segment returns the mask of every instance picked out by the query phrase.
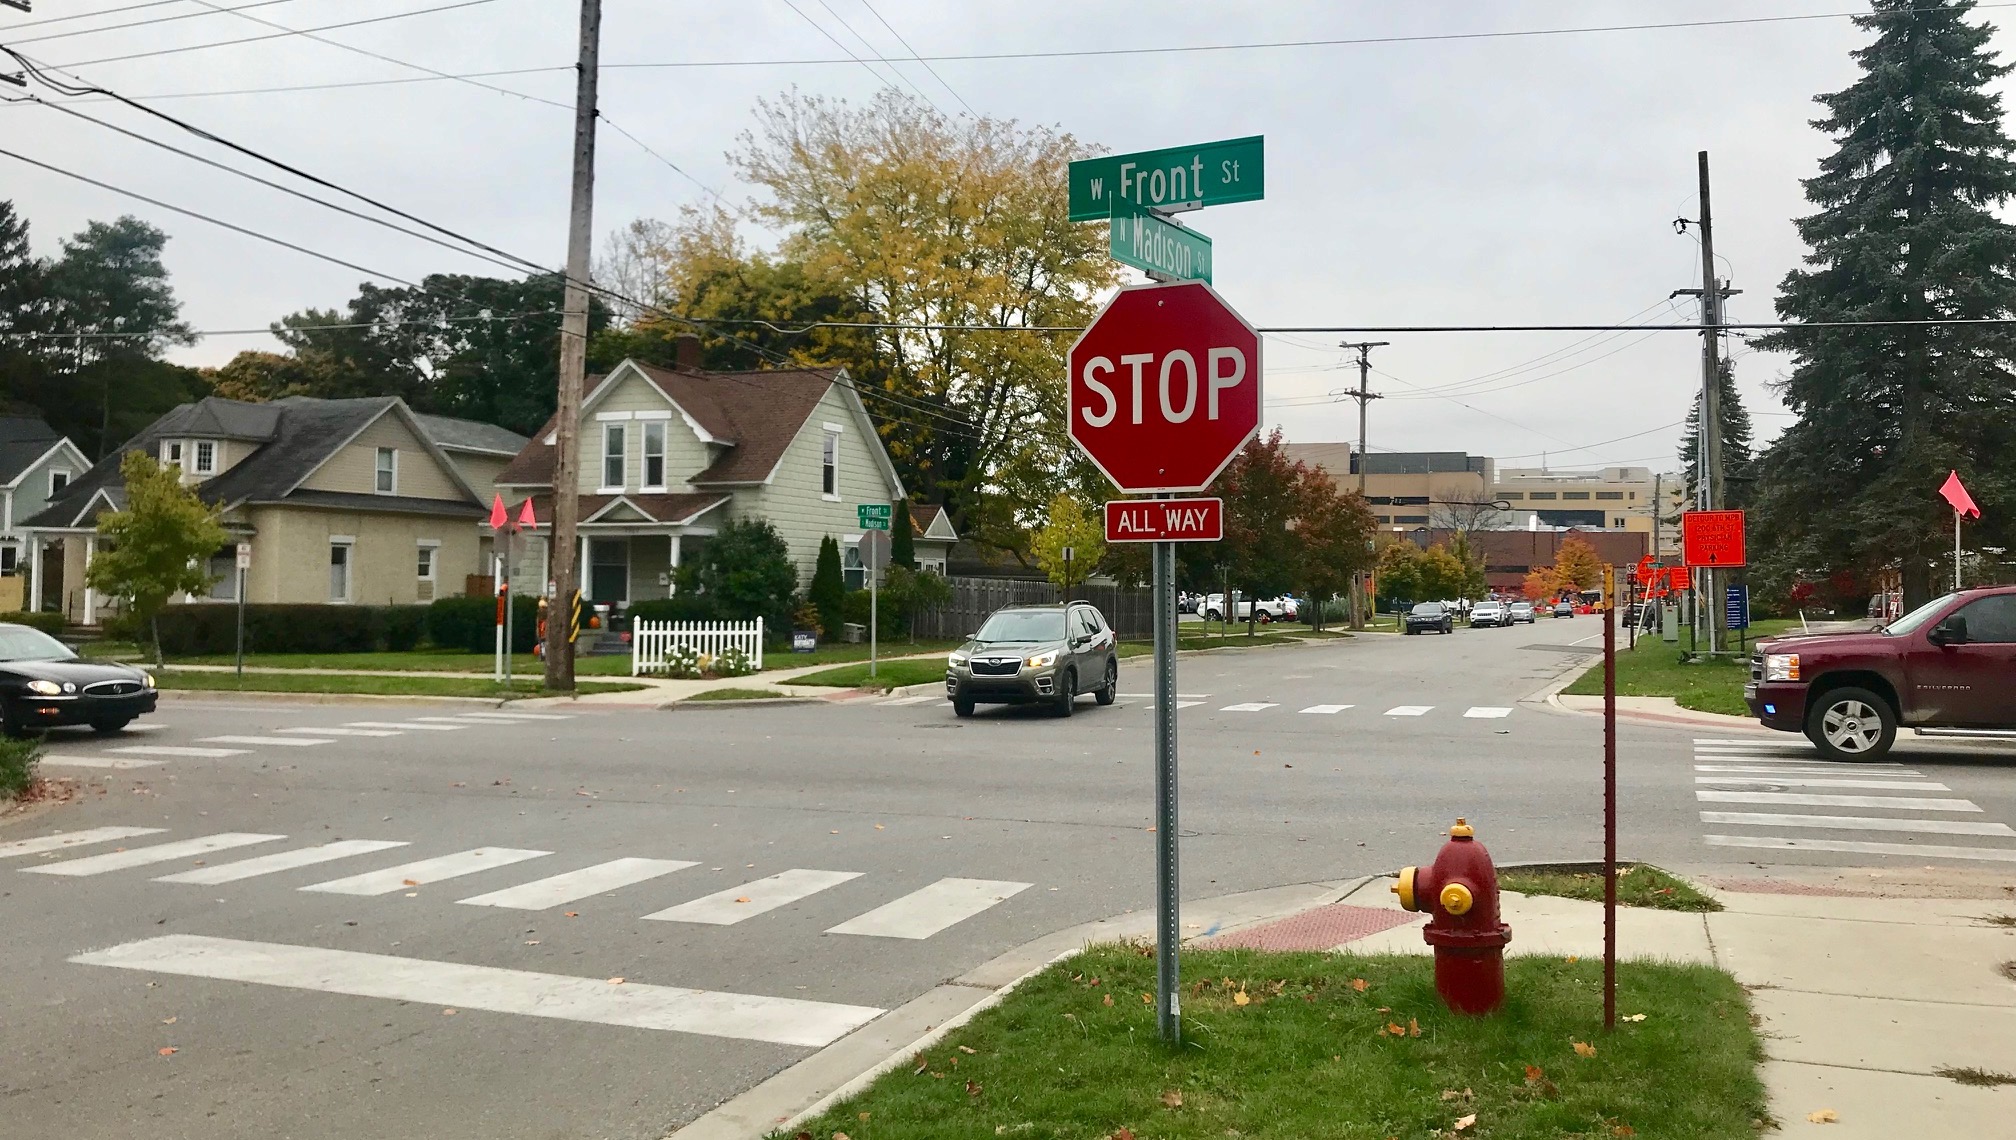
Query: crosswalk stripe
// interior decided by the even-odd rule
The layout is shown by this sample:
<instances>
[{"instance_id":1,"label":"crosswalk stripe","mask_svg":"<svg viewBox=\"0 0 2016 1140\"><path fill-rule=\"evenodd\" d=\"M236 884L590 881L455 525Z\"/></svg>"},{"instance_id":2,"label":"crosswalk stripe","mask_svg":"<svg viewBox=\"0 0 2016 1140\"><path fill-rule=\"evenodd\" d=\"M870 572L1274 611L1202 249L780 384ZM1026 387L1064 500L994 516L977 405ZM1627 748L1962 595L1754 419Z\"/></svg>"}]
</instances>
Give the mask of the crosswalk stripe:
<instances>
[{"instance_id":1,"label":"crosswalk stripe","mask_svg":"<svg viewBox=\"0 0 2016 1140\"><path fill-rule=\"evenodd\" d=\"M1692 743L1696 745L1765 746L1783 746L1795 739L1791 734L1776 734L1737 738L1693 738Z\"/></svg>"},{"instance_id":2,"label":"crosswalk stripe","mask_svg":"<svg viewBox=\"0 0 2016 1140\"><path fill-rule=\"evenodd\" d=\"M1501 718L1508 717L1512 709L1508 707L1472 707L1463 714L1467 718Z\"/></svg>"},{"instance_id":3,"label":"crosswalk stripe","mask_svg":"<svg viewBox=\"0 0 2016 1140\"><path fill-rule=\"evenodd\" d=\"M525 910L540 910L649 880L695 865L693 861L626 857L504 889L459 900L460 904L500 907Z\"/></svg>"},{"instance_id":4,"label":"crosswalk stripe","mask_svg":"<svg viewBox=\"0 0 2016 1140\"><path fill-rule=\"evenodd\" d=\"M472 726L460 724L433 724L410 722L368 721L346 722L348 727L406 730L457 731Z\"/></svg>"},{"instance_id":5,"label":"crosswalk stripe","mask_svg":"<svg viewBox=\"0 0 2016 1140\"><path fill-rule=\"evenodd\" d=\"M82 756L57 753L44 756L39 763L45 766L51 765L90 768L127 770L161 765L165 761L148 759Z\"/></svg>"},{"instance_id":6,"label":"crosswalk stripe","mask_svg":"<svg viewBox=\"0 0 2016 1140\"><path fill-rule=\"evenodd\" d=\"M239 744L255 746L311 746L334 743L334 739L320 739L303 736L270 736L225 735L199 738L199 743Z\"/></svg>"},{"instance_id":7,"label":"crosswalk stripe","mask_svg":"<svg viewBox=\"0 0 2016 1140\"><path fill-rule=\"evenodd\" d=\"M794 869L718 892L644 916L648 920L693 922L715 925L732 925L862 876L857 872L842 872L811 869Z\"/></svg>"},{"instance_id":8,"label":"crosswalk stripe","mask_svg":"<svg viewBox=\"0 0 2016 1140\"><path fill-rule=\"evenodd\" d=\"M938 693L932 693L921 695L916 695L878 702L878 704L885 706L909 706L936 700L944 700L943 694Z\"/></svg>"},{"instance_id":9,"label":"crosswalk stripe","mask_svg":"<svg viewBox=\"0 0 2016 1140\"><path fill-rule=\"evenodd\" d=\"M1864 830L2002 836L2016 836L2016 830L2003 823L1954 820L1848 816L1826 816L1762 813L1701 811L1701 822L1718 824L1851 830Z\"/></svg>"},{"instance_id":10,"label":"crosswalk stripe","mask_svg":"<svg viewBox=\"0 0 2016 1140\"><path fill-rule=\"evenodd\" d=\"M180 758L223 758L247 754L247 749L137 745L112 748L107 751L123 754Z\"/></svg>"},{"instance_id":11,"label":"crosswalk stripe","mask_svg":"<svg viewBox=\"0 0 2016 1140\"><path fill-rule=\"evenodd\" d=\"M1348 704L1319 704L1298 710L1304 714L1332 715L1350 709L1356 706Z\"/></svg>"},{"instance_id":12,"label":"crosswalk stripe","mask_svg":"<svg viewBox=\"0 0 2016 1140\"><path fill-rule=\"evenodd\" d=\"M1692 750L1696 758L1767 760L1796 759L1821 760L1820 753L1809 747L1729 748L1718 748L1697 746Z\"/></svg>"},{"instance_id":13,"label":"crosswalk stripe","mask_svg":"<svg viewBox=\"0 0 2016 1140\"><path fill-rule=\"evenodd\" d=\"M333 727L322 728L290 727L275 730L280 733L338 737L355 737L376 738L393 737L401 734L400 730Z\"/></svg>"},{"instance_id":14,"label":"crosswalk stripe","mask_svg":"<svg viewBox=\"0 0 2016 1140\"><path fill-rule=\"evenodd\" d=\"M413 887L431 885L439 881L492 869L551 854L546 851L491 847L470 850L298 888L303 891L364 896L389 894Z\"/></svg>"},{"instance_id":15,"label":"crosswalk stripe","mask_svg":"<svg viewBox=\"0 0 2016 1140\"><path fill-rule=\"evenodd\" d=\"M1740 786L1745 785L1799 787L1822 787L1868 789L1889 789L1923 791L1951 791L1951 787L1938 783L1903 780L1869 780L1791 777L1784 776L1731 777L1727 776L1695 776L1694 783L1701 785Z\"/></svg>"},{"instance_id":16,"label":"crosswalk stripe","mask_svg":"<svg viewBox=\"0 0 2016 1140\"><path fill-rule=\"evenodd\" d=\"M215 885L310 866L356 855L407 846L406 841L344 840L195 869L159 877L155 881L164 882Z\"/></svg>"},{"instance_id":17,"label":"crosswalk stripe","mask_svg":"<svg viewBox=\"0 0 2016 1140\"><path fill-rule=\"evenodd\" d=\"M1784 837L1748 837L1708 835L1703 837L1708 844L1716 846L1785 850L1809 850L1852 853L1897 855L1912 858L1933 858L2016 863L2016 849L2006 849L1828 840L1813 840Z\"/></svg>"},{"instance_id":18,"label":"crosswalk stripe","mask_svg":"<svg viewBox=\"0 0 2016 1140\"><path fill-rule=\"evenodd\" d=\"M37 854L121 839L160 833L164 829L144 827L113 827L92 828L73 832L64 832L25 839L0 842L0 858Z\"/></svg>"},{"instance_id":19,"label":"crosswalk stripe","mask_svg":"<svg viewBox=\"0 0 2016 1140\"><path fill-rule=\"evenodd\" d=\"M1151 699L1156 695L1152 693L1128 692L1116 694L1120 697L1139 699ZM1180 699L1193 699L1202 700L1209 699L1212 694L1193 693L1189 694L1180 694L1176 695Z\"/></svg>"},{"instance_id":20,"label":"crosswalk stripe","mask_svg":"<svg viewBox=\"0 0 2016 1140\"><path fill-rule=\"evenodd\" d=\"M166 935L71 957L73 963L418 1003L428 1005L759 1041L810 1048L822 1047L882 1014L879 1008L628 982L614 986L601 977L587 978L320 948L189 935Z\"/></svg>"},{"instance_id":21,"label":"crosswalk stripe","mask_svg":"<svg viewBox=\"0 0 2016 1140\"><path fill-rule=\"evenodd\" d=\"M68 876L89 876L203 855L208 853L261 843L285 840L285 835L230 832L108 853L41 866L21 868L22 872Z\"/></svg>"},{"instance_id":22,"label":"crosswalk stripe","mask_svg":"<svg viewBox=\"0 0 2016 1140\"><path fill-rule=\"evenodd\" d=\"M1278 707L1278 703L1262 702L1245 702L1225 706L1218 711L1229 712L1256 712Z\"/></svg>"},{"instance_id":23,"label":"crosswalk stripe","mask_svg":"<svg viewBox=\"0 0 2016 1140\"><path fill-rule=\"evenodd\" d=\"M536 713L512 711L489 711L487 712L459 714L470 717L481 717L494 720L539 721L562 721L576 718L573 714Z\"/></svg>"},{"instance_id":24,"label":"crosswalk stripe","mask_svg":"<svg viewBox=\"0 0 2016 1140\"><path fill-rule=\"evenodd\" d=\"M945 878L827 930L828 934L842 934L922 940L982 912L1030 887L1030 883L959 878Z\"/></svg>"},{"instance_id":25,"label":"crosswalk stripe","mask_svg":"<svg viewBox=\"0 0 2016 1140\"><path fill-rule=\"evenodd\" d=\"M1697 801L1706 802L1864 808L1931 811L1979 812L1983 809L1966 799L1892 796L1873 796L1712 790L1696 789Z\"/></svg>"},{"instance_id":26,"label":"crosswalk stripe","mask_svg":"<svg viewBox=\"0 0 2016 1140\"><path fill-rule=\"evenodd\" d=\"M1403 705L1387 710L1385 716L1420 716L1432 710L1433 706Z\"/></svg>"},{"instance_id":27,"label":"crosswalk stripe","mask_svg":"<svg viewBox=\"0 0 2016 1140\"><path fill-rule=\"evenodd\" d=\"M474 723L478 723L479 714L460 714L452 716L415 716L412 721L451 726L464 726Z\"/></svg>"},{"instance_id":28,"label":"crosswalk stripe","mask_svg":"<svg viewBox=\"0 0 2016 1140\"><path fill-rule=\"evenodd\" d=\"M1838 764L1828 765L1703 764L1695 764L1693 769L1698 772L1772 774L1797 775L1801 774L1820 775L1839 774L1846 770L1859 772L1870 771L1878 775L1895 776L1923 777L1923 773L1899 767L1857 764L1850 769Z\"/></svg>"},{"instance_id":29,"label":"crosswalk stripe","mask_svg":"<svg viewBox=\"0 0 2016 1140\"><path fill-rule=\"evenodd\" d=\"M1203 703L1202 701L1194 700L1179 700L1175 702L1175 708L1180 711L1185 708L1194 707ZM1147 709L1152 709L1156 706L1151 702L1143 707Z\"/></svg>"}]
</instances>

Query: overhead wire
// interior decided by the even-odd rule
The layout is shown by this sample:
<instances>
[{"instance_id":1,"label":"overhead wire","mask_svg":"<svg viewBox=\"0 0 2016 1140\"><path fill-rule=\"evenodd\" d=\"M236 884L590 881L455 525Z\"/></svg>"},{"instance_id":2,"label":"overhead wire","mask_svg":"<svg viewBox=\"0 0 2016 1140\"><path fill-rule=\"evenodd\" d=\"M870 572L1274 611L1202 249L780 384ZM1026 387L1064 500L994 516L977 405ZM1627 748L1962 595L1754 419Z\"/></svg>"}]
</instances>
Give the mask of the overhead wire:
<instances>
[{"instance_id":1,"label":"overhead wire","mask_svg":"<svg viewBox=\"0 0 2016 1140\"><path fill-rule=\"evenodd\" d=\"M73 13L10 24L10 30L67 22L182 3L186 0L148 0L146 2L87 12Z\"/></svg>"},{"instance_id":2,"label":"overhead wire","mask_svg":"<svg viewBox=\"0 0 2016 1140\"><path fill-rule=\"evenodd\" d=\"M291 29L273 34L165 48L51 65L62 70L229 47L327 31L382 23L488 4L496 0L455 0L451 3L339 22L308 29Z\"/></svg>"},{"instance_id":3,"label":"overhead wire","mask_svg":"<svg viewBox=\"0 0 2016 1140\"><path fill-rule=\"evenodd\" d=\"M60 32L11 41L16 46L157 25L220 14L234 13L249 9L296 2L298 0L256 0L235 8L224 8L207 5L209 11L188 12L90 28ZM8 31L31 25L12 25ZM177 4L188 0L171 0Z\"/></svg>"},{"instance_id":4,"label":"overhead wire","mask_svg":"<svg viewBox=\"0 0 2016 1140\"><path fill-rule=\"evenodd\" d=\"M924 60L907 40L875 7L869 0L859 0L862 4L874 17L897 41L906 50L911 52L914 59L949 93L976 119L982 117L963 96L947 82L939 72L928 62Z\"/></svg>"}]
</instances>

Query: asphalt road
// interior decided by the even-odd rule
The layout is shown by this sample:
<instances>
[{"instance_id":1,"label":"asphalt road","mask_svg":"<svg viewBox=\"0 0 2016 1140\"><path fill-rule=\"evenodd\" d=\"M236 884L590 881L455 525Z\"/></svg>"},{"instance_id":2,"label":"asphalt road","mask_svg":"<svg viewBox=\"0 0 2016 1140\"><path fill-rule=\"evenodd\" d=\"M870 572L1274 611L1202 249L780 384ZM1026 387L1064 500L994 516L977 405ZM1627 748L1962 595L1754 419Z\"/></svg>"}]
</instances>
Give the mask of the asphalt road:
<instances>
[{"instance_id":1,"label":"asphalt road","mask_svg":"<svg viewBox=\"0 0 2016 1140\"><path fill-rule=\"evenodd\" d=\"M439 1140L659 1136L870 1018L1034 937L1152 903L1152 745L1146 660L1124 664L1119 704L1061 719L1013 708L958 721L941 698L650 711L541 710L539 719L470 716L468 705L165 702L154 732L56 740L49 771L89 781L82 800L1 829L0 1018L0 1133L78 1140L362 1136ZM1430 859L1452 818L1466 815L1500 861L1587 859L1600 855L1601 722L1523 701L1588 656L1600 627L1586 617L1525 627L1183 656L1180 666L1185 898L1376 872ZM1704 874L1744 874L1785 864L1923 866L1922 846L1941 845L1941 865L2016 867L2016 748L1907 742L1886 769L1814 765L1796 738L1755 732L1626 726L1621 733L1620 806L1625 855ZM1865 822L1814 828L1815 815Z\"/></svg>"}]
</instances>

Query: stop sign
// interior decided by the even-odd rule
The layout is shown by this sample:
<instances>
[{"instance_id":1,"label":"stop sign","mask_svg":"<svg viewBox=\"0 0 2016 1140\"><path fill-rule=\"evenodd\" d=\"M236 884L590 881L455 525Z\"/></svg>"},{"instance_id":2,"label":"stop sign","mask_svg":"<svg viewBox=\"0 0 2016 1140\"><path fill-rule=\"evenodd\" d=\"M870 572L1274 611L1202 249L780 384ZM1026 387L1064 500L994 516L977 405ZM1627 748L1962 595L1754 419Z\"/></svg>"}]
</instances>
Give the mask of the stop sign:
<instances>
[{"instance_id":1,"label":"stop sign","mask_svg":"<svg viewBox=\"0 0 2016 1140\"><path fill-rule=\"evenodd\" d=\"M1069 437L1121 491L1133 493L1198 491L1206 489L1259 427L1262 404L1261 347L1259 334L1203 281L1186 281L1124 288L1108 303L1070 351L1067 403Z\"/></svg>"}]
</instances>

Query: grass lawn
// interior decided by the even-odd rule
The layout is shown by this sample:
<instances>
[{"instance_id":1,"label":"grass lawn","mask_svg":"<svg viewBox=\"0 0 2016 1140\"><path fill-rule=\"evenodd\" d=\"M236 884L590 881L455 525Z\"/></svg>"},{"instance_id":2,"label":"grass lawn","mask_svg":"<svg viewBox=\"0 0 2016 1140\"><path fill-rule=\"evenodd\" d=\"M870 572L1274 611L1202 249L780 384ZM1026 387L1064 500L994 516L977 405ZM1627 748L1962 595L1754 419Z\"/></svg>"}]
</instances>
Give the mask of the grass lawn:
<instances>
[{"instance_id":1,"label":"grass lawn","mask_svg":"<svg viewBox=\"0 0 2016 1140\"><path fill-rule=\"evenodd\" d=\"M793 653L788 650L765 650L766 671L774 669L789 669L826 664L839 664L868 660L869 646L865 641L861 643L823 643L810 653ZM900 657L926 653L937 654L947 653L964 643L964 639L927 639L912 642L906 639L882 640L878 647L878 657L883 658Z\"/></svg>"},{"instance_id":2,"label":"grass lawn","mask_svg":"<svg viewBox=\"0 0 2016 1140\"><path fill-rule=\"evenodd\" d=\"M537 676L515 681L509 689L486 679L452 677L277 673L246 672L242 684L234 673L176 671L172 669L156 673L157 684L161 690L253 691L266 692L477 697L508 699L557 695L544 689ZM637 684L589 681L576 684L578 693L630 691L644 687Z\"/></svg>"},{"instance_id":3,"label":"grass lawn","mask_svg":"<svg viewBox=\"0 0 2016 1140\"><path fill-rule=\"evenodd\" d=\"M1754 1140L1768 1117L1755 1067L1762 1055L1743 990L1728 975L1708 967L1628 962L1618 967L1619 1013L1646 1016L1606 1035L1601 1027L1601 962L1528 957L1507 960L1507 1005L1488 1019L1449 1014L1434 992L1430 957L1191 951L1183 954L1184 1045L1173 1051L1157 1042L1154 1011L1141 998L1155 987L1155 959L1140 947L1108 945L1058 963L924 1053L785 1137L846 1135L863 1140L949 1140L991 1136L1197 1140L1232 1136L1293 1138L1486 1137L1496 1140L1621 1137Z\"/></svg>"},{"instance_id":4,"label":"grass lawn","mask_svg":"<svg viewBox=\"0 0 2016 1140\"><path fill-rule=\"evenodd\" d=\"M784 695L772 690L732 687L725 687L703 691L686 699L690 701L727 701L779 699Z\"/></svg>"},{"instance_id":5,"label":"grass lawn","mask_svg":"<svg viewBox=\"0 0 2016 1140\"><path fill-rule=\"evenodd\" d=\"M927 659L879 661L875 677L869 677L869 665L865 662L842 666L779 682L783 684L846 687L867 687L888 688L943 682L947 666L943 657L935 656Z\"/></svg>"},{"instance_id":6,"label":"grass lawn","mask_svg":"<svg viewBox=\"0 0 2016 1140\"><path fill-rule=\"evenodd\" d=\"M1686 645L1685 635L1677 647L1656 637L1639 636L1637 649L1625 649L1626 633L1618 631L1617 692L1623 696L1672 696L1681 707L1700 711L1747 717L1741 689L1748 678L1748 662L1741 658L1719 658L1683 664L1679 653ZM1601 696L1604 687L1600 656L1592 658L1590 669L1563 691L1568 694ZM1752 627L1750 642L1798 628L1797 620L1760 621Z\"/></svg>"},{"instance_id":7,"label":"grass lawn","mask_svg":"<svg viewBox=\"0 0 2016 1140\"><path fill-rule=\"evenodd\" d=\"M492 654L471 654L459 651L426 649L407 652L380 652L313 654L248 654L245 660L247 669L325 669L336 670L491 673L496 660ZM576 656L576 676L628 676L631 658L627 653L618 655ZM543 661L531 654L515 654L512 667L515 675L534 676L543 673ZM168 664L233 665L236 657L228 654L168 658Z\"/></svg>"},{"instance_id":8,"label":"grass lawn","mask_svg":"<svg viewBox=\"0 0 2016 1140\"><path fill-rule=\"evenodd\" d=\"M1619 864L1618 905L1695 912L1710 912L1724 909L1719 902L1656 867L1642 864ZM1546 895L1601 902L1603 896L1603 877L1600 872L1562 868L1535 867L1501 870L1498 877L1501 889L1532 895Z\"/></svg>"}]
</instances>

